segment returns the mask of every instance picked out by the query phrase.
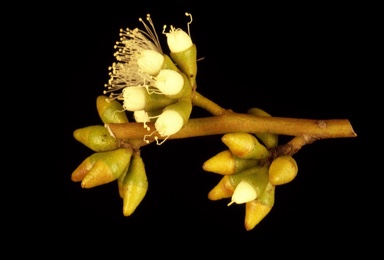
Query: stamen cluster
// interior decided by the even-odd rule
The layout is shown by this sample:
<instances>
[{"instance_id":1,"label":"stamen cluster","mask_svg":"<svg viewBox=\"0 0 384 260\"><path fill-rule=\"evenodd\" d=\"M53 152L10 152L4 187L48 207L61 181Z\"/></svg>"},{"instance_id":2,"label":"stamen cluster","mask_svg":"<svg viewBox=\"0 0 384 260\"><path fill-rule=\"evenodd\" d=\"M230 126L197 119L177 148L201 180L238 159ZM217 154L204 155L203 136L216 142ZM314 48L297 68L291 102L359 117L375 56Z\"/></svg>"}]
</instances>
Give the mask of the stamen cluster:
<instances>
[{"instance_id":1,"label":"stamen cluster","mask_svg":"<svg viewBox=\"0 0 384 260\"><path fill-rule=\"evenodd\" d=\"M149 136L156 132L166 137L178 132L188 121L192 108L191 95L196 87L195 80L197 70L196 61L196 48L188 34L179 28L171 27L169 32L165 33L165 25L162 33L166 35L171 57L163 53L160 43L149 13L146 18L150 25L147 25L140 17L139 21L145 26L145 31L137 28L132 30L128 28L120 31L120 39L115 46L117 50L114 55L116 60L109 69L110 78L103 94L110 93L109 98L123 101L123 109L133 112L134 121L146 123L150 121L155 122L156 129ZM185 15L192 17L189 13Z\"/></svg>"}]
</instances>

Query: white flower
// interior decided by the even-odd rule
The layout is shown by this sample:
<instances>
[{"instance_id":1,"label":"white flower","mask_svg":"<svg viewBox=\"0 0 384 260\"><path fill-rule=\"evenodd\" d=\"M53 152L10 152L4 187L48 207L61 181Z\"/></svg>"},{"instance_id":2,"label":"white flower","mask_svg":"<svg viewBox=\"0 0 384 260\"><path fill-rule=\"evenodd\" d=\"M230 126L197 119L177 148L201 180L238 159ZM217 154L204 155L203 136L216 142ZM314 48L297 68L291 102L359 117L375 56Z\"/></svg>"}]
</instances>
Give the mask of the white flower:
<instances>
[{"instance_id":1,"label":"white flower","mask_svg":"<svg viewBox=\"0 0 384 260\"><path fill-rule=\"evenodd\" d=\"M164 69L159 72L159 73L155 79L155 87L162 93L166 95L174 95L178 94L182 91L184 84L184 79L182 75L178 72L170 69Z\"/></svg>"},{"instance_id":2,"label":"white flower","mask_svg":"<svg viewBox=\"0 0 384 260\"><path fill-rule=\"evenodd\" d=\"M173 110L166 110L158 117L155 123L155 127L161 136L168 136L172 135L176 133L182 128L184 124L184 120L182 116L177 112Z\"/></svg>"},{"instance_id":3,"label":"white flower","mask_svg":"<svg viewBox=\"0 0 384 260\"><path fill-rule=\"evenodd\" d=\"M150 122L150 116L149 118L148 112L147 112L143 110L136 110L138 111L134 111L134 117L135 121L139 123L140 122Z\"/></svg>"},{"instance_id":4,"label":"white flower","mask_svg":"<svg viewBox=\"0 0 384 260\"><path fill-rule=\"evenodd\" d=\"M163 27L163 32L167 37L167 43L169 47L170 51L174 53L181 52L190 48L193 44L189 33L187 34L186 32L179 28L176 29L175 27L171 25L170 27L170 31L167 33L164 32L166 28L166 26ZM192 16L188 13L186 13L186 15L191 17L191 21L188 24L188 33L189 31L189 25L192 21Z\"/></svg>"},{"instance_id":5,"label":"white flower","mask_svg":"<svg viewBox=\"0 0 384 260\"><path fill-rule=\"evenodd\" d=\"M104 94L111 92L111 98L115 98L122 99L122 93L113 93L118 92L127 87L136 86L140 85L145 86L150 77L145 70L146 70L145 54L141 55L144 51L150 50L157 53L162 56L163 54L155 29L149 14L148 14L146 18L151 27L149 27L140 17L139 21L144 25L146 32L137 28L132 30L128 28L124 30L120 29L120 40L116 42L115 49L119 49L113 54L116 58L117 62L114 62L110 68L109 66L110 73L109 74L110 78L108 82L105 86L108 90L104 90ZM156 66L147 70L152 73ZM144 58L143 61L138 62L139 58Z\"/></svg>"},{"instance_id":6,"label":"white flower","mask_svg":"<svg viewBox=\"0 0 384 260\"><path fill-rule=\"evenodd\" d=\"M140 53L140 57L138 59L138 64L140 68L143 72L152 76L156 76L160 71L163 66L165 59L163 55L158 52L151 50L144 50Z\"/></svg>"},{"instance_id":7,"label":"white flower","mask_svg":"<svg viewBox=\"0 0 384 260\"><path fill-rule=\"evenodd\" d=\"M147 91L144 87L140 86L131 86L133 87L128 87L124 88L122 92L124 101L123 104L123 108L126 110L131 111L144 110L146 103L146 97Z\"/></svg>"}]
</instances>

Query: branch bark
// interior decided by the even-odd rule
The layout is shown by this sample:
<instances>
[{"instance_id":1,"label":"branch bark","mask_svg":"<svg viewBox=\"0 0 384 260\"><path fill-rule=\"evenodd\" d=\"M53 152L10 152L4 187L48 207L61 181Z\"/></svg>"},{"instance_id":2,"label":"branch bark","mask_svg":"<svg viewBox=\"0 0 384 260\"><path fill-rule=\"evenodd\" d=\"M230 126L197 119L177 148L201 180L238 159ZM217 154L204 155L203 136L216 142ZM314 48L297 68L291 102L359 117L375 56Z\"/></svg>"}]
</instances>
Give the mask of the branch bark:
<instances>
[{"instance_id":1,"label":"branch bark","mask_svg":"<svg viewBox=\"0 0 384 260\"><path fill-rule=\"evenodd\" d=\"M106 125L114 136L119 139L138 139L146 137L148 141L152 141L156 138L160 140L165 138L172 139L177 139L213 135L217 135L234 132L262 133L267 132L280 135L295 136L309 136L314 139L339 138L348 138L357 136L348 119L330 119L324 120L304 119L277 117L263 117L227 111L221 115L199 118L191 118L185 126L177 133L168 137L159 135L156 131L153 123L146 123L147 129L143 123L125 123L117 124L111 123Z\"/></svg>"}]
</instances>

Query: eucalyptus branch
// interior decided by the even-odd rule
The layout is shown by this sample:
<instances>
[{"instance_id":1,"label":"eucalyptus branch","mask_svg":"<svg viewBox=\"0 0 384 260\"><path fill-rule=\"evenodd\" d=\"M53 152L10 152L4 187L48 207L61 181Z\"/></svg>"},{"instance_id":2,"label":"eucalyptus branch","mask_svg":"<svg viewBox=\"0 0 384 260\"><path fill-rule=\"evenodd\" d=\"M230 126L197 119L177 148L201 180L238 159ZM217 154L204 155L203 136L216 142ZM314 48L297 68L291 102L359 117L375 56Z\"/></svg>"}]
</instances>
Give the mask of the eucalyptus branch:
<instances>
[{"instance_id":1,"label":"eucalyptus branch","mask_svg":"<svg viewBox=\"0 0 384 260\"><path fill-rule=\"evenodd\" d=\"M296 136L308 136L315 139L338 138L343 138L356 137L357 135L354 131L348 119L327 119L323 120L277 117L266 117L256 116L228 111L220 116L214 116L199 118L191 118L185 126L178 132L168 137L161 136L155 131L154 123L149 122L144 124L135 122L129 123L112 123L106 124L115 138L120 139L138 139L147 136L147 140L162 139L166 138L171 139L177 139L222 134L234 132L262 133L265 132L281 135Z\"/></svg>"},{"instance_id":2,"label":"eucalyptus branch","mask_svg":"<svg viewBox=\"0 0 384 260\"><path fill-rule=\"evenodd\" d=\"M120 32L120 41L115 46L118 50L115 54L117 62L112 63L109 81L103 94L110 93L110 97L100 96L96 99L98 113L105 127L97 124L74 130L74 138L95 152L85 159L72 173L71 180L81 183L82 188L90 188L112 182L117 181L119 194L123 201L123 216L130 216L143 199L148 189L148 182L144 162L139 149L153 142L160 144L167 140L216 135L223 135L221 140L229 148L208 159L202 166L205 171L224 175L220 182L209 192L208 199L215 200L232 197L230 204L246 204L244 225L247 231L253 229L268 213L274 204L274 187L291 182L297 174L298 167L293 155L306 145L321 139L334 138L348 138L357 136L348 119L302 119L270 116L267 112L258 108L251 108L245 113L240 113L224 108L196 91L196 75L197 71L196 46L188 34L182 30L173 28L166 34L171 56L162 53L156 33L150 30L153 25L149 14L146 19L151 26L146 25L143 19L140 19L147 31L126 29ZM193 107L200 107L212 115L206 117L191 118ZM278 145L278 139L280 135L293 137L288 143ZM129 122L126 111L133 112L134 122ZM192 22L191 14L185 13L191 19L188 25ZM117 100L123 100L122 105Z\"/></svg>"}]
</instances>

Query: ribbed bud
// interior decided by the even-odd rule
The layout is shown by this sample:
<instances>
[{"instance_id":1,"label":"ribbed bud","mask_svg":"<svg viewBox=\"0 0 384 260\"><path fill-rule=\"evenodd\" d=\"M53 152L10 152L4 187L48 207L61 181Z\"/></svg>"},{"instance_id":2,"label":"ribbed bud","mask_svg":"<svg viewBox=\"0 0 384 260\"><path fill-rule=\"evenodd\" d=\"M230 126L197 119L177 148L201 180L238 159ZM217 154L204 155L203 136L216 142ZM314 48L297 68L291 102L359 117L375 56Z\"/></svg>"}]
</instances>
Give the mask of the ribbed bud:
<instances>
[{"instance_id":1,"label":"ribbed bud","mask_svg":"<svg viewBox=\"0 0 384 260\"><path fill-rule=\"evenodd\" d=\"M113 100L105 96L101 95L97 97L96 104L97 110L99 115L104 124L113 123L127 123L128 119L125 111L121 104L121 103L114 99Z\"/></svg>"},{"instance_id":2,"label":"ribbed bud","mask_svg":"<svg viewBox=\"0 0 384 260\"><path fill-rule=\"evenodd\" d=\"M144 164L143 160L140 155L134 154L131 160L128 171L125 176L122 185L123 207L123 212L124 216L129 216L133 213L144 198L148 189L148 182Z\"/></svg>"},{"instance_id":3,"label":"ribbed bud","mask_svg":"<svg viewBox=\"0 0 384 260\"><path fill-rule=\"evenodd\" d=\"M270 154L266 147L259 142L256 137L248 133L240 132L235 133L229 133L222 136L222 141L230 150L233 154L240 158L247 159L262 159L267 158Z\"/></svg>"},{"instance_id":4,"label":"ribbed bud","mask_svg":"<svg viewBox=\"0 0 384 260\"><path fill-rule=\"evenodd\" d=\"M165 58L162 54L156 51L152 50L142 50L139 57L137 61L138 65L143 72L150 75L155 76L159 73L162 68L164 64Z\"/></svg>"},{"instance_id":5,"label":"ribbed bud","mask_svg":"<svg viewBox=\"0 0 384 260\"><path fill-rule=\"evenodd\" d=\"M297 176L298 170L298 166L295 160L292 156L286 155L285 156L281 156L274 159L271 164L269 170L269 178L270 182L274 185L282 185L287 183L291 181Z\"/></svg>"},{"instance_id":6,"label":"ribbed bud","mask_svg":"<svg viewBox=\"0 0 384 260\"><path fill-rule=\"evenodd\" d=\"M208 193L208 198L211 200L217 200L225 198L228 198L232 196L234 192L235 188L229 178L229 175L224 175L221 179L219 183Z\"/></svg>"},{"instance_id":7,"label":"ribbed bud","mask_svg":"<svg viewBox=\"0 0 384 260\"><path fill-rule=\"evenodd\" d=\"M71 179L74 181L81 181L81 186L84 188L90 188L104 184L108 183L117 179L124 171L127 165L129 164L132 153L132 149L120 148L115 150L106 152L101 152L93 154L84 160L72 174Z\"/></svg>"},{"instance_id":8,"label":"ribbed bud","mask_svg":"<svg viewBox=\"0 0 384 260\"><path fill-rule=\"evenodd\" d=\"M92 125L84 128L76 129L73 133L74 138L89 148L96 152L101 152L114 150L119 147L119 143L117 139L110 135L108 130L106 127L99 125Z\"/></svg>"},{"instance_id":9,"label":"ribbed bud","mask_svg":"<svg viewBox=\"0 0 384 260\"><path fill-rule=\"evenodd\" d=\"M192 101L188 98L184 98L186 99L181 99L174 104L168 105L170 106L165 107L161 115L157 119L155 123L155 127L161 136L169 136L176 133L188 122L192 109Z\"/></svg>"},{"instance_id":10,"label":"ribbed bud","mask_svg":"<svg viewBox=\"0 0 384 260\"><path fill-rule=\"evenodd\" d=\"M257 160L247 159L243 159L236 156L232 154L230 150L225 150L220 152L203 163L203 169L206 171L216 173L224 175L230 175L238 173L244 170L257 165L258 164Z\"/></svg>"},{"instance_id":11,"label":"ribbed bud","mask_svg":"<svg viewBox=\"0 0 384 260\"><path fill-rule=\"evenodd\" d=\"M267 133L255 133L255 134L269 150L271 148L277 147L278 143L278 136L277 134ZM256 116L262 116L268 117L272 116L263 110L258 108L252 108L248 110L247 113Z\"/></svg>"}]
</instances>

